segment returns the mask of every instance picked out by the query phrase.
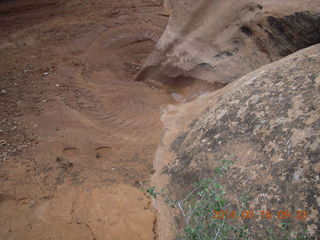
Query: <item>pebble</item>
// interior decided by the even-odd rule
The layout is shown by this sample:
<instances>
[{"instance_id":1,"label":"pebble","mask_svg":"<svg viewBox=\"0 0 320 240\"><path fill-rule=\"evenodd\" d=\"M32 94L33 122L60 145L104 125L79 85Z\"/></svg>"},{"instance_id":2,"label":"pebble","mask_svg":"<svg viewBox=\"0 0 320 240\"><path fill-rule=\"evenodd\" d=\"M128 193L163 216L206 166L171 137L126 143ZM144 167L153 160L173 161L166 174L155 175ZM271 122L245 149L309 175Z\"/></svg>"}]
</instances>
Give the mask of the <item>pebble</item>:
<instances>
[{"instance_id":1,"label":"pebble","mask_svg":"<svg viewBox=\"0 0 320 240\"><path fill-rule=\"evenodd\" d=\"M317 163L314 167L314 171L318 174L320 174L320 163Z\"/></svg>"},{"instance_id":2,"label":"pebble","mask_svg":"<svg viewBox=\"0 0 320 240\"><path fill-rule=\"evenodd\" d=\"M6 94L7 92L4 88L1 92L2 94Z\"/></svg>"},{"instance_id":3,"label":"pebble","mask_svg":"<svg viewBox=\"0 0 320 240\"><path fill-rule=\"evenodd\" d=\"M31 208L35 206L37 202L34 200L30 203L29 207Z\"/></svg>"},{"instance_id":4,"label":"pebble","mask_svg":"<svg viewBox=\"0 0 320 240\"><path fill-rule=\"evenodd\" d=\"M183 101L183 96L179 94L175 93L172 93L171 95L173 99L177 102L179 102Z\"/></svg>"}]
</instances>

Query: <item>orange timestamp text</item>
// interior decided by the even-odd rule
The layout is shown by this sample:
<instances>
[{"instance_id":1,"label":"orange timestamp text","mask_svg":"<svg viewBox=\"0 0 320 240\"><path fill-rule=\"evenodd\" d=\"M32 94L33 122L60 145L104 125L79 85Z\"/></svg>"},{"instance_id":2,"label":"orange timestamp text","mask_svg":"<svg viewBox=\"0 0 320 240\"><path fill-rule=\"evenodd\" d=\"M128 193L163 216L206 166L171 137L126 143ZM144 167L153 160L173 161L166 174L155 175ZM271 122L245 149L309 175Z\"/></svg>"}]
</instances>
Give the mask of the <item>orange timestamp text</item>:
<instances>
[{"instance_id":1,"label":"orange timestamp text","mask_svg":"<svg viewBox=\"0 0 320 240\"><path fill-rule=\"evenodd\" d=\"M231 211L226 210L224 211L213 211L213 214L212 219L231 219L242 218L243 220L252 219L259 219L272 220L276 219L283 220L289 219L304 220L308 217L308 212L305 210L298 210L294 212L293 212L286 210L279 210L275 212L268 210L262 210L258 211L250 210L244 210L239 213L233 210Z\"/></svg>"}]
</instances>

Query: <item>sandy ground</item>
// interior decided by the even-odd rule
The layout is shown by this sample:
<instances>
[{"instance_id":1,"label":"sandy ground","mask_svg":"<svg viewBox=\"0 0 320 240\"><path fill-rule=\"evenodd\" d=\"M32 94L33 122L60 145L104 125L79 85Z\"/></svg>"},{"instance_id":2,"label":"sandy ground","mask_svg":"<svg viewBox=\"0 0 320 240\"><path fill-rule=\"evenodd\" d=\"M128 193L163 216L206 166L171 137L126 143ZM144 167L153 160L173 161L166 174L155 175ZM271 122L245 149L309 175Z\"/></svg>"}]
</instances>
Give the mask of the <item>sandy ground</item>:
<instances>
[{"instance_id":1,"label":"sandy ground","mask_svg":"<svg viewBox=\"0 0 320 240\"><path fill-rule=\"evenodd\" d=\"M133 77L139 70L145 58L153 49L167 23L167 15L163 14L162 4L157 1L146 0L140 1L92 1L80 0L60 1L56 0L38 1L0 1L0 99L1 103L0 120L0 239L155 239L156 216L149 199L140 186L148 187L150 175L153 171L153 157L160 138L162 127L160 119L160 110L163 105L174 102L172 96L165 91L149 87L143 83L132 81Z\"/></svg>"}]
</instances>

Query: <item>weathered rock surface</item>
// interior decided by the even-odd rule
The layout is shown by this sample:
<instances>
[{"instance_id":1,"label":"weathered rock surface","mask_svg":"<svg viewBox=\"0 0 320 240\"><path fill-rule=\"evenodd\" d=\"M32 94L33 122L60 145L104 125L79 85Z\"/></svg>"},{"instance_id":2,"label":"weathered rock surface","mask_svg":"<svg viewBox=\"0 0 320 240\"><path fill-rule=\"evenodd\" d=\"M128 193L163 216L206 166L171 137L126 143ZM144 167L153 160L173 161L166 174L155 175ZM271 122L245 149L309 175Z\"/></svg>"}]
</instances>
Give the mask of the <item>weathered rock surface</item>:
<instances>
[{"instance_id":1,"label":"weathered rock surface","mask_svg":"<svg viewBox=\"0 0 320 240\"><path fill-rule=\"evenodd\" d=\"M159 167L162 161L162 176L169 176L169 184L173 194L177 199L181 198L196 180L206 177L212 177L225 186L231 201L237 206L240 202L239 196L245 194L250 196L250 210L257 210L267 209L273 211L284 209L293 212L300 209L308 211L308 217L305 222L309 233L316 238L320 235L320 214L319 172L320 138L320 45L316 45L284 58L279 61L265 66L239 79L220 90L193 102L184 104L180 107L170 106L166 109L162 118L165 124L165 130L162 144L158 152L156 163ZM271 229L275 222L262 223L251 221L249 223L255 239L265 239L267 229ZM223 159L228 159L234 163L222 177L214 170L220 166ZM281 231L277 236L281 239ZM199 115L199 110L205 110Z\"/></svg>"},{"instance_id":2,"label":"weathered rock surface","mask_svg":"<svg viewBox=\"0 0 320 240\"><path fill-rule=\"evenodd\" d=\"M310 0L301 2L296 0L283 1L265 0L257 0L253 1L245 0L218 1L206 0L195 1L191 0L179 1L166 0L166 6L171 14L169 23L157 46L157 48L145 63L140 73L136 75L136 80L154 80L162 82L167 78L175 78L179 76L186 76L211 82L229 83L264 65L280 59L298 50L320 43L319 27L320 23L320 7L318 1Z\"/></svg>"}]
</instances>

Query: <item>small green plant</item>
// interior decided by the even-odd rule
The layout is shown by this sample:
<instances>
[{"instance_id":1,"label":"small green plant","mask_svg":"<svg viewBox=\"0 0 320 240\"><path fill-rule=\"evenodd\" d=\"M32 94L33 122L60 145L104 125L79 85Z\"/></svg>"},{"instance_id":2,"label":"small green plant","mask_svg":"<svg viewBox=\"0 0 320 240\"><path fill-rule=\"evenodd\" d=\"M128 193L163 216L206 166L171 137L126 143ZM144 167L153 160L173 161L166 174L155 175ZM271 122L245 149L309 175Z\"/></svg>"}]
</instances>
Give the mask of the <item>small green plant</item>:
<instances>
[{"instance_id":1,"label":"small green plant","mask_svg":"<svg viewBox=\"0 0 320 240\"><path fill-rule=\"evenodd\" d=\"M242 238L246 235L246 229L242 228L236 229L225 221L225 219L213 219L213 211L221 211L226 206L227 202L224 196L225 192L223 186L216 182L212 179L206 178L193 185L194 189L183 200L178 202L177 204L180 209L186 225L183 232L178 238L182 240L202 240L225 239L231 235L235 237Z\"/></svg>"},{"instance_id":2,"label":"small green plant","mask_svg":"<svg viewBox=\"0 0 320 240\"><path fill-rule=\"evenodd\" d=\"M164 201L172 208L175 208L177 205L178 201L176 200L170 199L168 199Z\"/></svg>"},{"instance_id":3,"label":"small green plant","mask_svg":"<svg viewBox=\"0 0 320 240\"><path fill-rule=\"evenodd\" d=\"M289 220L285 220L281 222L280 225L281 229L285 231L290 230L290 224L294 222L295 221Z\"/></svg>"},{"instance_id":4,"label":"small green plant","mask_svg":"<svg viewBox=\"0 0 320 240\"><path fill-rule=\"evenodd\" d=\"M251 195L247 193L244 193L240 195L241 205L242 209L247 209L249 208L249 204L252 199L252 196Z\"/></svg>"},{"instance_id":5,"label":"small green plant","mask_svg":"<svg viewBox=\"0 0 320 240\"><path fill-rule=\"evenodd\" d=\"M252 240L259 236L249 228L249 222L243 221L238 221L230 215L224 215L221 217L214 217L217 213L222 212L226 213L228 209L228 202L225 196L225 192L224 187L213 179L205 178L193 184L193 188L186 196L183 200L179 201L171 200L167 200L167 202L170 206L179 208L185 223L184 229L176 239L179 240L224 240L234 239ZM294 221L287 219L270 229L266 229L265 239L272 240L311 240L311 239L303 225L299 225ZM252 197L249 193L244 193L239 196L241 201L239 210L248 209ZM153 188L151 192L155 192Z\"/></svg>"},{"instance_id":6,"label":"small green plant","mask_svg":"<svg viewBox=\"0 0 320 240\"><path fill-rule=\"evenodd\" d=\"M147 188L146 192L151 196L155 198L157 198L157 197L159 193L158 191L157 193L155 189L157 188L154 186L149 186L151 187Z\"/></svg>"},{"instance_id":7,"label":"small green plant","mask_svg":"<svg viewBox=\"0 0 320 240\"><path fill-rule=\"evenodd\" d=\"M193 184L193 189L186 195L184 199L180 201L174 200L166 200L167 204L173 208L179 208L185 224L184 229L176 239L179 240L223 240L236 239L251 240L255 239L261 233L255 233L249 225L248 221L239 221L236 219L240 216L234 211L229 216L228 207L229 204L225 196L225 192L224 187L213 179L209 178L205 178ZM294 224L292 225L293 221L289 219L282 222L277 226L276 225L271 229L265 229L265 239L272 240L311 240L306 231L305 226ZM238 210L240 212L247 211L253 198L247 191L236 197L240 200ZM214 171L221 176L224 175L234 162L226 159L221 161L221 165ZM155 197L160 193L155 192L155 187L151 187L146 191ZM161 190L161 195L163 195Z\"/></svg>"},{"instance_id":8,"label":"small green plant","mask_svg":"<svg viewBox=\"0 0 320 240\"><path fill-rule=\"evenodd\" d=\"M219 175L223 175L229 168L234 162L230 160L226 159L225 159L220 162L221 164L221 166L216 168L215 167L215 172L219 174Z\"/></svg>"}]
</instances>

